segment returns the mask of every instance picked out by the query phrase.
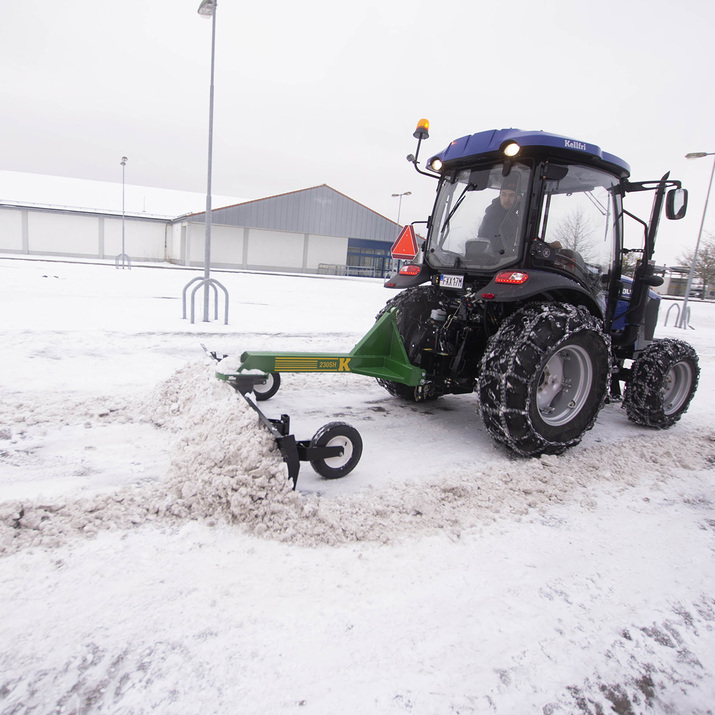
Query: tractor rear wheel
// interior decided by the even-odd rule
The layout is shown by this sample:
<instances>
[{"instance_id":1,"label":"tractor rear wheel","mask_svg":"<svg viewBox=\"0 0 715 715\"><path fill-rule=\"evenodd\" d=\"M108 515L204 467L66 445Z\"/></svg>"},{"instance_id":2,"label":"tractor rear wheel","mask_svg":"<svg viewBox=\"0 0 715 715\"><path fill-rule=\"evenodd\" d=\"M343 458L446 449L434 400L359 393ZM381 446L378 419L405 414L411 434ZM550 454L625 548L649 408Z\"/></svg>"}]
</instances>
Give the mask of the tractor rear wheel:
<instances>
[{"instance_id":1,"label":"tractor rear wheel","mask_svg":"<svg viewBox=\"0 0 715 715\"><path fill-rule=\"evenodd\" d=\"M687 410L697 388L699 376L699 361L695 351L688 343L673 339L661 339L653 342L637 357L633 363L623 399L623 405L629 419L637 424L660 429L671 427Z\"/></svg>"},{"instance_id":2,"label":"tractor rear wheel","mask_svg":"<svg viewBox=\"0 0 715 715\"><path fill-rule=\"evenodd\" d=\"M428 324L432 311L441 307L440 292L432 286L417 286L404 291L389 301L376 317L381 317L388 309L394 309L397 327L403 342L409 361L414 365L421 366L421 350L428 345L432 336L432 327ZM416 387L393 381L377 378L377 382L392 395L415 402L435 399L439 396L422 386Z\"/></svg>"},{"instance_id":3,"label":"tractor rear wheel","mask_svg":"<svg viewBox=\"0 0 715 715\"><path fill-rule=\"evenodd\" d=\"M569 447L579 443L585 431L592 427L605 399L610 368L610 341L601 328L601 321L584 308L563 303L544 303L526 306L507 318L487 346L481 364L479 382L480 410L485 427L492 437L520 455L559 454Z\"/></svg>"}]
</instances>

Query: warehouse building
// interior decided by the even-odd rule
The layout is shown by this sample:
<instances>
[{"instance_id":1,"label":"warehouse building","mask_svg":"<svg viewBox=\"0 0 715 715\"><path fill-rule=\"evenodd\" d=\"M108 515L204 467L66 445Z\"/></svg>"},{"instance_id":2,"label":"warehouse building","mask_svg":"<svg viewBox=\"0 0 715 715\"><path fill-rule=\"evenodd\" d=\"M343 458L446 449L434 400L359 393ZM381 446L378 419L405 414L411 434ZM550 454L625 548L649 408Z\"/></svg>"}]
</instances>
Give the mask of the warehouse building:
<instances>
[{"instance_id":1,"label":"warehouse building","mask_svg":"<svg viewBox=\"0 0 715 715\"><path fill-rule=\"evenodd\" d=\"M216 267L233 267L256 270L310 273L342 273L383 277L390 268L390 249L400 231L397 224L326 185L311 188L212 210L211 264ZM205 227L205 212L181 217L174 222L167 260L185 265L203 265Z\"/></svg>"},{"instance_id":2,"label":"warehouse building","mask_svg":"<svg viewBox=\"0 0 715 715\"><path fill-rule=\"evenodd\" d=\"M275 272L324 273L383 277L391 267L390 248L400 230L396 223L326 185L218 208L212 211L211 267ZM205 213L187 214L176 218L108 212L13 203L0 201L0 252L89 258L112 259L124 251L133 261L166 261L185 266L203 266L205 251Z\"/></svg>"}]
</instances>

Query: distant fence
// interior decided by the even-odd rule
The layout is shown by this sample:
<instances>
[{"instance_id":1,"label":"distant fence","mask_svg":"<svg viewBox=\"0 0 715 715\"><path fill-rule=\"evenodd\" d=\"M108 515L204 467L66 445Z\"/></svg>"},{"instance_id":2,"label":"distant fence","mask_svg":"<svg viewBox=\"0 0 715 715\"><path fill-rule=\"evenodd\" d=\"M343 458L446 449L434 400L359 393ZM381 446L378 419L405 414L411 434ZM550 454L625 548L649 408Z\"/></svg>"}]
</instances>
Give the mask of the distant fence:
<instances>
[{"instance_id":1,"label":"distant fence","mask_svg":"<svg viewBox=\"0 0 715 715\"><path fill-rule=\"evenodd\" d=\"M382 277L374 267L356 266L320 263L318 267L318 274L342 276Z\"/></svg>"}]
</instances>

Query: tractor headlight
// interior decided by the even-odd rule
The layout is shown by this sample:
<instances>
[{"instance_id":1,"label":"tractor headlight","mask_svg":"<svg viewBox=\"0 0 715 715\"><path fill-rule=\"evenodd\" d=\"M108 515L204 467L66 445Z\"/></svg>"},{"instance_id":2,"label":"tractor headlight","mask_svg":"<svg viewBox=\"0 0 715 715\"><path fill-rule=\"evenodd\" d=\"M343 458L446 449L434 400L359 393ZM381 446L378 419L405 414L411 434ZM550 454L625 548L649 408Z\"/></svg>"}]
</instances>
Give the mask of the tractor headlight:
<instances>
[{"instance_id":1,"label":"tractor headlight","mask_svg":"<svg viewBox=\"0 0 715 715\"><path fill-rule=\"evenodd\" d=\"M513 157L517 155L520 151L520 147L516 142L511 142L504 147L503 152L505 156L509 157Z\"/></svg>"},{"instance_id":2,"label":"tractor headlight","mask_svg":"<svg viewBox=\"0 0 715 715\"><path fill-rule=\"evenodd\" d=\"M439 172L443 166L443 162L438 158L435 158L430 162L429 167L432 171Z\"/></svg>"}]
</instances>

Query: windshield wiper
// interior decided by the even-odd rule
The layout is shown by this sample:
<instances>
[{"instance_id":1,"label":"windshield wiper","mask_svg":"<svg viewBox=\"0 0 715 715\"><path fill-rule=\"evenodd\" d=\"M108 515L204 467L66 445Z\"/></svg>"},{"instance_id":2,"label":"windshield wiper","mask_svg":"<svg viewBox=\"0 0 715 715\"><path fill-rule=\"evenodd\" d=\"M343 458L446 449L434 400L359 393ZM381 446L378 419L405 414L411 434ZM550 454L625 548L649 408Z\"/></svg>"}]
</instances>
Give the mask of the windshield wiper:
<instances>
[{"instance_id":1,"label":"windshield wiper","mask_svg":"<svg viewBox=\"0 0 715 715\"><path fill-rule=\"evenodd\" d=\"M583 193L592 203L603 216L607 216L607 210L596 196L591 191L587 191Z\"/></svg>"},{"instance_id":2,"label":"windshield wiper","mask_svg":"<svg viewBox=\"0 0 715 715\"><path fill-rule=\"evenodd\" d=\"M467 191L475 189L475 185L468 183L465 187L455 204L447 216L443 225L443 227L440 233L440 246L443 245L448 234L449 224L451 219L465 198Z\"/></svg>"}]
</instances>

